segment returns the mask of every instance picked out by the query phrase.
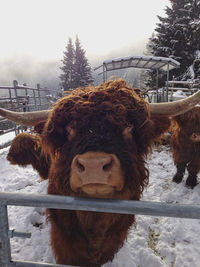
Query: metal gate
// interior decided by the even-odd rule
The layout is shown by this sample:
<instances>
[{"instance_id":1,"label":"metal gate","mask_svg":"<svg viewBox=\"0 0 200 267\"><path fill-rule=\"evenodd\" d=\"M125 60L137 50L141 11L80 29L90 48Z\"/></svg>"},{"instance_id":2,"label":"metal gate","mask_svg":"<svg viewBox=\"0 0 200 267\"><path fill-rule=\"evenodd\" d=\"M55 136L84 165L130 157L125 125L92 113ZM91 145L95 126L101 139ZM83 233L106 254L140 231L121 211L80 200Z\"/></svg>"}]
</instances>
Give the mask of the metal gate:
<instances>
[{"instance_id":1,"label":"metal gate","mask_svg":"<svg viewBox=\"0 0 200 267\"><path fill-rule=\"evenodd\" d=\"M154 202L125 200L117 200L95 199L80 198L64 196L35 194L15 193L0 193L0 267L40 267L44 266L48 267L65 266L71 266L69 265L63 265L22 261L18 261L11 258L10 238L14 236L28 237L30 234L17 232L9 229L7 209L7 206L16 206L39 207L58 209L76 210L102 212L126 214L135 214L155 216L175 217L180 218L200 219L200 205L192 205L170 204L158 202Z\"/></svg>"}]
</instances>

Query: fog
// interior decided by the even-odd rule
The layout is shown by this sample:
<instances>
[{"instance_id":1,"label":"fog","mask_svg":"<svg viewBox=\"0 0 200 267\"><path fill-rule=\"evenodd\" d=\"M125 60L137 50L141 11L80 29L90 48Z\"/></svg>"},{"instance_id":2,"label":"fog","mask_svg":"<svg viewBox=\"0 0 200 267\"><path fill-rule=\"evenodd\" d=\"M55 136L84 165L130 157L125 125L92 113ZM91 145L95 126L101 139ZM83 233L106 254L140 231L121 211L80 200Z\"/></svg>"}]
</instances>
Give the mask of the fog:
<instances>
[{"instance_id":1,"label":"fog","mask_svg":"<svg viewBox=\"0 0 200 267\"><path fill-rule=\"evenodd\" d=\"M0 86L12 86L13 80L17 80L19 85L25 83L29 86L34 87L39 83L41 87L45 87L52 90L59 90L61 89L59 76L61 72L60 68L62 65L61 58L57 58L49 60L43 60L37 59L28 55L18 56L8 57L4 59L0 62ZM86 56L92 68L92 73L94 80L94 85L98 84L102 82L102 75L97 75L101 70L93 72L93 69L98 66L101 65L104 60L120 57L142 55L144 51L147 40L145 40L129 46L120 47L119 49L113 50L106 54L101 56L93 54L87 54L87 48L83 47L86 51ZM130 83L134 83L135 77L136 75L138 78L138 71L134 69L121 70L123 71L112 72L108 73L108 77L113 76L126 78Z\"/></svg>"},{"instance_id":2,"label":"fog","mask_svg":"<svg viewBox=\"0 0 200 267\"><path fill-rule=\"evenodd\" d=\"M60 89L59 83L59 79L58 77L60 73L59 67L60 65L59 59L48 61L43 61L35 60L29 56L25 56L17 58L15 57L6 59L0 63L0 86L10 86L13 84L13 80L17 80L19 85L25 83L29 86L35 87L39 83L42 87L46 87L49 89Z\"/></svg>"}]
</instances>

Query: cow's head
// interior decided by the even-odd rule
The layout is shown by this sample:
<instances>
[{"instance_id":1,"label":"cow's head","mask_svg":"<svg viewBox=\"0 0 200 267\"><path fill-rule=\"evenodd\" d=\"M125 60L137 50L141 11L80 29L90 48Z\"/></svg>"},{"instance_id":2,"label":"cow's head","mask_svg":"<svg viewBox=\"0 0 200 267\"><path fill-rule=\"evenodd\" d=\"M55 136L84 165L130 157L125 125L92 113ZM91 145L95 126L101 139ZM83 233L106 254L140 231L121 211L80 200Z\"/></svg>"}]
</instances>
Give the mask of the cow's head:
<instances>
[{"instance_id":1,"label":"cow's head","mask_svg":"<svg viewBox=\"0 0 200 267\"><path fill-rule=\"evenodd\" d=\"M46 123L42 133L43 150L50 156L54 172L54 177L49 176L50 180L58 176L60 177L57 181L58 192L67 190L67 186L71 194L101 197L130 198L135 191L135 199L147 181L147 172L144 166L143 157L147 152L154 134L154 125L149 117L148 105L134 90L126 86L125 81L112 81L95 88L78 89L73 94L62 99L55 105ZM55 187L55 179L52 187Z\"/></svg>"},{"instance_id":2,"label":"cow's head","mask_svg":"<svg viewBox=\"0 0 200 267\"><path fill-rule=\"evenodd\" d=\"M139 199L143 189L148 181L148 173L144 163L144 158L149 150L154 139L166 130L169 125L169 119L165 116L170 116L179 114L189 109L198 102L200 93L187 99L182 100L177 103L148 104L140 95L127 85L125 81L121 80L110 81L96 87L90 87L83 89L77 89L70 95L60 99L50 111L23 114L23 116L17 113L18 121L22 123L36 126L41 136L40 141L43 152L49 160L49 186L48 193L53 194L88 196L102 198L135 199ZM38 126L38 116L45 121L43 129ZM7 117L16 121L16 114L7 113Z\"/></svg>"},{"instance_id":3,"label":"cow's head","mask_svg":"<svg viewBox=\"0 0 200 267\"><path fill-rule=\"evenodd\" d=\"M176 129L177 127L179 132L180 131L182 135L184 135L189 138L192 142L196 142L199 143L200 141L200 107L198 106L197 106L192 109L188 111L183 114L176 116L173 118L177 125L176 124Z\"/></svg>"}]
</instances>

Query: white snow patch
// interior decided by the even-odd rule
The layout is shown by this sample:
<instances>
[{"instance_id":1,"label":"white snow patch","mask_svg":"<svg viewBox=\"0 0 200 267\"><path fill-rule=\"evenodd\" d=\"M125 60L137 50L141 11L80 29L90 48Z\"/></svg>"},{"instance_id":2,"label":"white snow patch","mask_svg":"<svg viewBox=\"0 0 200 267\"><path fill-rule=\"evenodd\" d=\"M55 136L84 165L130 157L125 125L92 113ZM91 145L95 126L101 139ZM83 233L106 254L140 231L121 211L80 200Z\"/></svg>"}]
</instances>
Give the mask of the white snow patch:
<instances>
[{"instance_id":1,"label":"white snow patch","mask_svg":"<svg viewBox=\"0 0 200 267\"><path fill-rule=\"evenodd\" d=\"M183 98L187 97L186 93L181 90L176 90L178 91L174 92L173 97L176 97Z\"/></svg>"},{"instance_id":2,"label":"white snow patch","mask_svg":"<svg viewBox=\"0 0 200 267\"><path fill-rule=\"evenodd\" d=\"M7 143L7 142L12 141L12 140L15 136L15 132L14 131L6 134L1 135L0 138L0 145Z\"/></svg>"}]
</instances>

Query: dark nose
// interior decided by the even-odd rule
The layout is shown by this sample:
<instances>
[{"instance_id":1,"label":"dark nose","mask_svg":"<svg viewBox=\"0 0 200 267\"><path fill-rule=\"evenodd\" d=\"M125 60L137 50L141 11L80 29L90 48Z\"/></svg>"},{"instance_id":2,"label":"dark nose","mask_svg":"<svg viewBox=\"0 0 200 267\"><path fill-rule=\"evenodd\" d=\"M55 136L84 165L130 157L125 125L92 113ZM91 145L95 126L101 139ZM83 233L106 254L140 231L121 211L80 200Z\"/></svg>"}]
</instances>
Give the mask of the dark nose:
<instances>
[{"instance_id":1,"label":"dark nose","mask_svg":"<svg viewBox=\"0 0 200 267\"><path fill-rule=\"evenodd\" d=\"M110 176L116 165L116 161L114 157L113 156L109 154L105 154L101 155L101 153L94 153L90 152L92 153L88 153L81 155L77 155L73 161L72 166L72 167L76 173L80 180L82 184L80 185L92 184L96 183L101 184L107 184Z\"/></svg>"}]
</instances>

